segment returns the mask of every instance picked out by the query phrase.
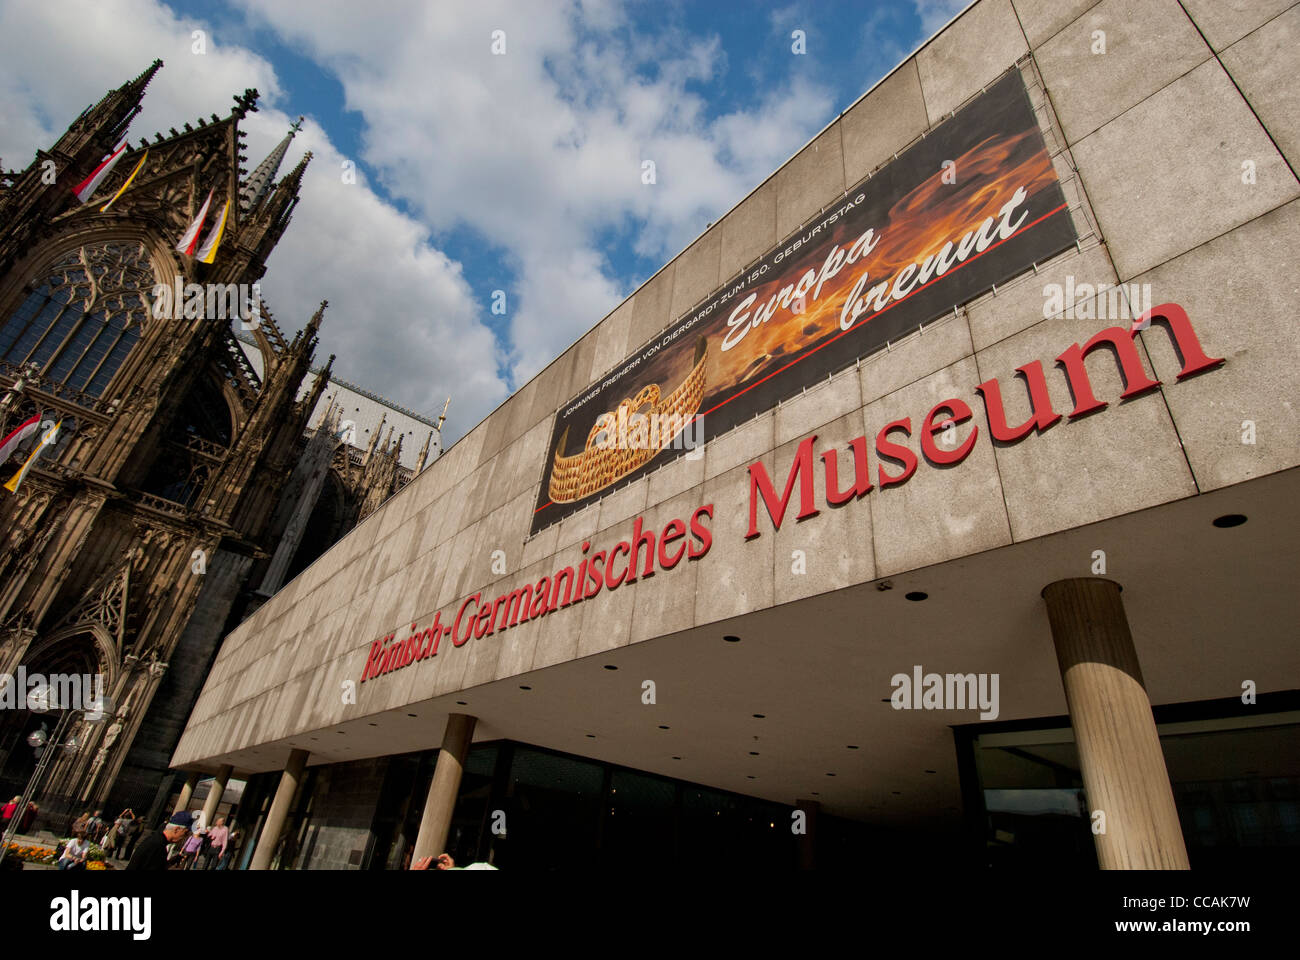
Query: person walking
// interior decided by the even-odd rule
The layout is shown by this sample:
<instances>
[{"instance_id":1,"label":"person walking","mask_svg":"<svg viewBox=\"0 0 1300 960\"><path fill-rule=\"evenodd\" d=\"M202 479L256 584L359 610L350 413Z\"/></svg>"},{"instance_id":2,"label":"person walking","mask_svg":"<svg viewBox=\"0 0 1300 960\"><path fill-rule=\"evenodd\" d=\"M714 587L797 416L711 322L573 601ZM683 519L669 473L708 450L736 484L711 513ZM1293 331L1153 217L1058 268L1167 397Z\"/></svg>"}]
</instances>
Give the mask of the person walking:
<instances>
[{"instance_id":1,"label":"person walking","mask_svg":"<svg viewBox=\"0 0 1300 960\"><path fill-rule=\"evenodd\" d=\"M86 825L86 836L93 841L97 842L101 840L105 829L105 822L102 818L103 811L97 809Z\"/></svg>"},{"instance_id":2,"label":"person walking","mask_svg":"<svg viewBox=\"0 0 1300 960\"><path fill-rule=\"evenodd\" d=\"M243 834L242 830L238 826L234 826L229 829L227 840L221 857L215 869L220 870L229 869L238 850Z\"/></svg>"},{"instance_id":3,"label":"person walking","mask_svg":"<svg viewBox=\"0 0 1300 960\"><path fill-rule=\"evenodd\" d=\"M167 823L160 830L152 832L141 839L135 849L125 870L166 870L169 865L167 850L169 844L179 843L189 836L192 818L188 811L180 811L173 814Z\"/></svg>"},{"instance_id":4,"label":"person walking","mask_svg":"<svg viewBox=\"0 0 1300 960\"><path fill-rule=\"evenodd\" d=\"M190 870L196 862L204 844L205 832L198 826L185 840L181 851L182 855L182 864L181 869Z\"/></svg>"},{"instance_id":5,"label":"person walking","mask_svg":"<svg viewBox=\"0 0 1300 960\"><path fill-rule=\"evenodd\" d=\"M211 870L224 857L226 848L229 842L229 830L225 823L225 817L217 817L214 826L208 831L203 870Z\"/></svg>"}]
</instances>

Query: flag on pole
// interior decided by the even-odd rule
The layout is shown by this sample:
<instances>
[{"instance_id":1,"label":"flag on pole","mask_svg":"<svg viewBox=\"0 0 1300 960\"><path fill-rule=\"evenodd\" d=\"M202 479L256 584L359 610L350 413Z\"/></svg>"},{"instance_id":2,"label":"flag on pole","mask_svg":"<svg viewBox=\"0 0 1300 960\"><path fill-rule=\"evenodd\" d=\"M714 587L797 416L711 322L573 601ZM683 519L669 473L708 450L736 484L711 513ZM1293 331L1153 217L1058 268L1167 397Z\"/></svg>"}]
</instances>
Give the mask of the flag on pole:
<instances>
[{"instance_id":1,"label":"flag on pole","mask_svg":"<svg viewBox=\"0 0 1300 960\"><path fill-rule=\"evenodd\" d=\"M219 218L202 245L194 255L195 259L204 263L212 263L223 234L231 201L227 200L224 206Z\"/></svg>"},{"instance_id":2,"label":"flag on pole","mask_svg":"<svg viewBox=\"0 0 1300 960\"><path fill-rule=\"evenodd\" d=\"M175 250L187 255L193 255L198 245L199 235L207 216L213 193L210 189L208 196L198 214L177 245Z\"/></svg>"},{"instance_id":3,"label":"flag on pole","mask_svg":"<svg viewBox=\"0 0 1300 960\"><path fill-rule=\"evenodd\" d=\"M37 430L40 422L39 412L20 424L0 442L0 465L6 462L21 443L25 439Z\"/></svg>"},{"instance_id":4,"label":"flag on pole","mask_svg":"<svg viewBox=\"0 0 1300 960\"><path fill-rule=\"evenodd\" d=\"M114 152L105 158L88 177L73 189L80 202L84 204L89 200L103 180L110 174L118 161L127 149L127 141L124 139Z\"/></svg>"},{"instance_id":5,"label":"flag on pole","mask_svg":"<svg viewBox=\"0 0 1300 960\"><path fill-rule=\"evenodd\" d=\"M121 195L125 192L142 168L148 156L148 150L146 150L130 175L122 186L112 198L101 208L101 212L106 212Z\"/></svg>"},{"instance_id":6,"label":"flag on pole","mask_svg":"<svg viewBox=\"0 0 1300 960\"><path fill-rule=\"evenodd\" d=\"M47 446L53 445L58 440L58 432L61 425L61 419L43 435L40 442L30 455L22 467L5 485L5 489L15 493L37 458Z\"/></svg>"}]
</instances>

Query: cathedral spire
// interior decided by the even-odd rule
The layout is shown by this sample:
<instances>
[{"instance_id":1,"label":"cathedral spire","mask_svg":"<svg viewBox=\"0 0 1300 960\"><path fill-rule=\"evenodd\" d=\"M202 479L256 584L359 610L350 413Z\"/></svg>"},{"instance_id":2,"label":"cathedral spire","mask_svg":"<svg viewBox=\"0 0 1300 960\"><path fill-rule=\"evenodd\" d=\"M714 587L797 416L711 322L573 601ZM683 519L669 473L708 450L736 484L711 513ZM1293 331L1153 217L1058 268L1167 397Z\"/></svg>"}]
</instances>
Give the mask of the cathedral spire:
<instances>
[{"instance_id":1,"label":"cathedral spire","mask_svg":"<svg viewBox=\"0 0 1300 960\"><path fill-rule=\"evenodd\" d=\"M299 116L297 122L292 125L284 138L258 166L240 188L240 208L242 212L247 212L257 206L269 192L291 141L302 126L305 117Z\"/></svg>"},{"instance_id":2,"label":"cathedral spire","mask_svg":"<svg viewBox=\"0 0 1300 960\"><path fill-rule=\"evenodd\" d=\"M428 436L419 453L414 473L416 475L421 473L427 461L429 450L433 439L434 431L430 430Z\"/></svg>"},{"instance_id":3,"label":"cathedral spire","mask_svg":"<svg viewBox=\"0 0 1300 960\"><path fill-rule=\"evenodd\" d=\"M115 145L123 137L130 122L142 109L141 104L146 88L163 64L162 59L156 59L140 75L104 97L97 106L88 112L92 117L98 113L99 117L93 118L102 132L103 141L107 145Z\"/></svg>"}]
</instances>

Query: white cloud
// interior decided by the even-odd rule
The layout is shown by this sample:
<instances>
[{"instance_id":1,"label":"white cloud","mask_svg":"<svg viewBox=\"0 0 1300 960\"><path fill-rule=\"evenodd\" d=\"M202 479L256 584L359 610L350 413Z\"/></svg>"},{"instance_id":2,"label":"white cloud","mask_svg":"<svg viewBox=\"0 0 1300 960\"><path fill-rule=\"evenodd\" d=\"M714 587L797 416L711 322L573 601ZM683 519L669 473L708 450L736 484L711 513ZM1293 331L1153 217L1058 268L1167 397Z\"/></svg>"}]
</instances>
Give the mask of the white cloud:
<instances>
[{"instance_id":1,"label":"white cloud","mask_svg":"<svg viewBox=\"0 0 1300 960\"><path fill-rule=\"evenodd\" d=\"M727 67L717 37L689 35L668 25L650 35L630 29L619 4L517 4L494 0L427 8L413 17L409 5L370 4L365 20L357 20L352 4L270 5L242 0L255 22L264 23L334 72L342 83L349 107L365 116L364 160L394 196L400 196L436 230L466 224L504 252L516 275L509 330L513 376L521 383L598 321L625 294L593 236L632 222L637 230L634 250L656 262L667 260L772 171L824 123L832 110L829 93L798 77L781 90L756 95L752 108L710 120L706 102L691 86L716 80ZM506 55L494 56L491 49L493 30L506 32ZM657 184L643 185L641 176L643 160L655 161ZM482 302L491 291L475 291Z\"/></svg>"}]
</instances>

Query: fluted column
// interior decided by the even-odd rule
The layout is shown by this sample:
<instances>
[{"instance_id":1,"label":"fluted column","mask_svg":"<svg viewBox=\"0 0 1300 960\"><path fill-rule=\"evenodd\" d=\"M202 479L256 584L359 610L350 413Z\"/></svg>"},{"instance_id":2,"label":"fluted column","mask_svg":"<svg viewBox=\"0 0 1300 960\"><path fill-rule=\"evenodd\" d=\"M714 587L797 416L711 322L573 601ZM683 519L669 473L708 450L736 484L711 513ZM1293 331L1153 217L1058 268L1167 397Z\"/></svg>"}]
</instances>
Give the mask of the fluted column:
<instances>
[{"instance_id":1,"label":"fluted column","mask_svg":"<svg viewBox=\"0 0 1300 960\"><path fill-rule=\"evenodd\" d=\"M1102 869L1188 869L1188 858L1162 750L1122 602L1119 584L1094 577L1056 581L1043 591L1074 732L1090 815L1099 826L1098 812L1104 815L1104 830L1093 830L1099 864Z\"/></svg>"},{"instance_id":2,"label":"fluted column","mask_svg":"<svg viewBox=\"0 0 1300 960\"><path fill-rule=\"evenodd\" d=\"M303 776L309 752L301 749L292 749L262 829L249 869L254 870L264 870L269 869L275 850L289 813L292 802Z\"/></svg>"},{"instance_id":3,"label":"fluted column","mask_svg":"<svg viewBox=\"0 0 1300 960\"><path fill-rule=\"evenodd\" d=\"M476 722L476 717L460 714L451 714L448 718L443 740L428 793L412 857L412 863L426 856L436 856L444 852L464 766Z\"/></svg>"}]
</instances>

